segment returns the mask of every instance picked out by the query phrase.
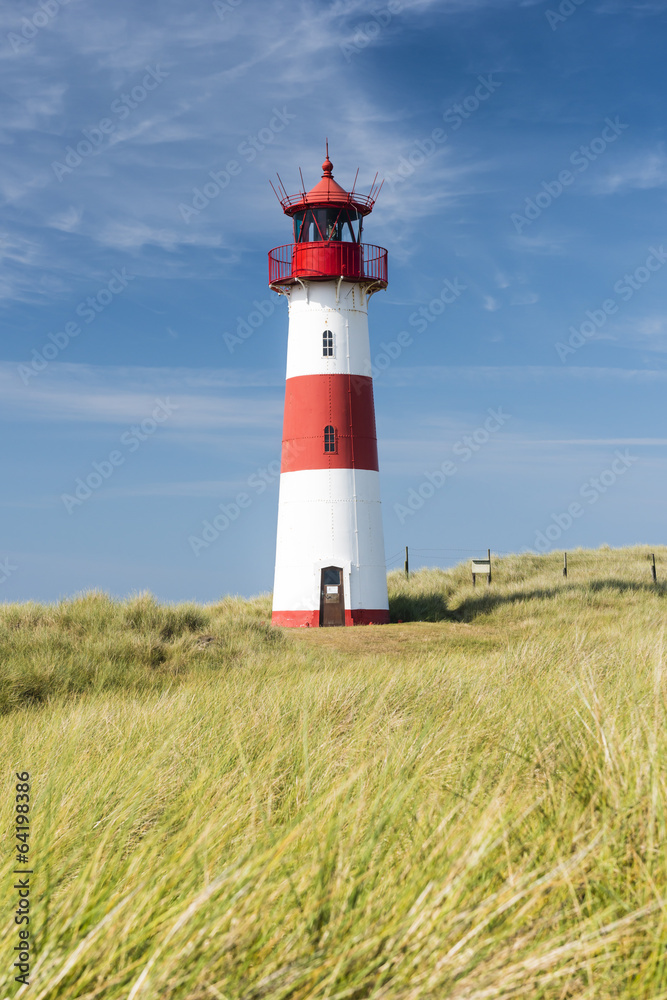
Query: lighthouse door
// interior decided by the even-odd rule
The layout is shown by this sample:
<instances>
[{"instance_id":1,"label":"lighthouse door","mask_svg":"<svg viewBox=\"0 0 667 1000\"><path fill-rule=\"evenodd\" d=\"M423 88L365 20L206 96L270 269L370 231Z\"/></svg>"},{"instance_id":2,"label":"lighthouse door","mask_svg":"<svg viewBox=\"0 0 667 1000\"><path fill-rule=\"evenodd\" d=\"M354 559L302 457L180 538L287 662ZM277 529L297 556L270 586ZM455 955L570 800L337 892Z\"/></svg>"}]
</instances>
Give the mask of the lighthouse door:
<instances>
[{"instance_id":1,"label":"lighthouse door","mask_svg":"<svg viewBox=\"0 0 667 1000\"><path fill-rule=\"evenodd\" d=\"M322 570L321 579L320 626L345 626L345 612L343 578L342 569L337 567L327 567Z\"/></svg>"}]
</instances>

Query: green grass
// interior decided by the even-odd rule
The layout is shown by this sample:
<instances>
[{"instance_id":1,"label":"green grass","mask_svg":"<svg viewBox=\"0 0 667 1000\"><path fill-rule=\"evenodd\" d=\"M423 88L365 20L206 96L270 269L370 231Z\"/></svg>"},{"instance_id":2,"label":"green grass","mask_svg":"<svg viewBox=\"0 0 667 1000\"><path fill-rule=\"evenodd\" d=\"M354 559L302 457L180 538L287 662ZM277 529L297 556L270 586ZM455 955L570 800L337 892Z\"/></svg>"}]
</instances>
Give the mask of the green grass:
<instances>
[{"instance_id":1,"label":"green grass","mask_svg":"<svg viewBox=\"0 0 667 1000\"><path fill-rule=\"evenodd\" d=\"M270 600L226 600L212 606L160 606L147 595L122 603L96 593L54 606L0 605L0 748L5 766L0 893L0 997L17 995L11 967L16 936L12 814L14 770L32 772L32 930L35 949L30 988L18 991L32 1000L209 1000L487 1000L491 998L667 1000L667 674L665 660L666 586L652 584L646 548L570 552L570 577L562 579L560 556L512 556L495 563L493 587L470 585L468 566L390 576L391 626L348 629L277 630L270 627ZM667 575L667 548L655 549L660 576Z\"/></svg>"}]
</instances>

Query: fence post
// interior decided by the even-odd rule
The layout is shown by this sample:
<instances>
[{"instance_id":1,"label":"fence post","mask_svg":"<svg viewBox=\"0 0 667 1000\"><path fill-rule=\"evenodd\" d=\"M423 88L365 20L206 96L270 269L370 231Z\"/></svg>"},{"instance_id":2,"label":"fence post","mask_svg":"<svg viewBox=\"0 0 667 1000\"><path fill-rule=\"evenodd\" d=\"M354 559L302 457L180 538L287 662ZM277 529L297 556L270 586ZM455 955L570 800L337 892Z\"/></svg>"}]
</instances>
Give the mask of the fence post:
<instances>
[{"instance_id":1,"label":"fence post","mask_svg":"<svg viewBox=\"0 0 667 1000\"><path fill-rule=\"evenodd\" d=\"M491 585L492 578L491 573L491 553L490 549L487 549L487 556L489 564L489 572L487 578L487 586Z\"/></svg>"},{"instance_id":2,"label":"fence post","mask_svg":"<svg viewBox=\"0 0 667 1000\"><path fill-rule=\"evenodd\" d=\"M564 552L564 558L563 569L562 574L563 572L563 577L567 577L568 575L567 558L567 552Z\"/></svg>"},{"instance_id":3,"label":"fence post","mask_svg":"<svg viewBox=\"0 0 667 1000\"><path fill-rule=\"evenodd\" d=\"M657 583L657 577L655 561L655 554L653 553L651 554L652 562L651 568L652 572L652 578L654 583Z\"/></svg>"},{"instance_id":4,"label":"fence post","mask_svg":"<svg viewBox=\"0 0 667 1000\"><path fill-rule=\"evenodd\" d=\"M406 579L409 579L409 564L408 545L405 548L405 557L404 568Z\"/></svg>"}]
</instances>

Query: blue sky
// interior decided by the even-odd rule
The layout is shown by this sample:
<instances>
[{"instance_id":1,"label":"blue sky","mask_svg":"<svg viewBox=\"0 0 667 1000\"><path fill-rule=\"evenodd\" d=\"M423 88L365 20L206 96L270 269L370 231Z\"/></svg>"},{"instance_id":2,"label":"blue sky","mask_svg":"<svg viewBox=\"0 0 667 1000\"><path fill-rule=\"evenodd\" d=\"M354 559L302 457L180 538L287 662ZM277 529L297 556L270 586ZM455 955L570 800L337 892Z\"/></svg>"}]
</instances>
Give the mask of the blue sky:
<instances>
[{"instance_id":1,"label":"blue sky","mask_svg":"<svg viewBox=\"0 0 667 1000\"><path fill-rule=\"evenodd\" d=\"M0 356L1 485L0 600L51 600L94 587L120 595L148 589L164 600L214 600L223 594L267 592L272 586L287 327L286 304L267 289L267 250L290 240L290 227L268 184L278 170L290 191L318 180L327 135L337 182L367 190L377 170L386 180L364 238L389 249L390 286L370 303L386 551L393 567L408 543L414 564L449 565L473 554L664 542L666 463L667 257L664 50L667 2L499 0L301 3L260 0L165 0L159 3L43 0L5 3L0 14L1 119ZM223 504L230 524L204 547L193 546Z\"/></svg>"}]
</instances>

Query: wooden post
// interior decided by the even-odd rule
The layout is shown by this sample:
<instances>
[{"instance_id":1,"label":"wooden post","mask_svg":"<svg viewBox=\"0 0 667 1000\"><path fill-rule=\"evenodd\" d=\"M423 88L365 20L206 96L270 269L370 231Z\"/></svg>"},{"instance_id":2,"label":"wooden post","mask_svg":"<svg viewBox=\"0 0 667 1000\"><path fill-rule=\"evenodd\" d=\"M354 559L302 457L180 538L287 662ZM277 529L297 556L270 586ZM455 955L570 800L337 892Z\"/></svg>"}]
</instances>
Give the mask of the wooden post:
<instances>
[{"instance_id":1,"label":"wooden post","mask_svg":"<svg viewBox=\"0 0 667 1000\"><path fill-rule=\"evenodd\" d=\"M404 568L406 579L409 578L409 564L408 545L405 548L405 557Z\"/></svg>"},{"instance_id":2,"label":"wooden post","mask_svg":"<svg viewBox=\"0 0 667 1000\"><path fill-rule=\"evenodd\" d=\"M487 549L487 556L489 564L489 572L487 578L487 586L490 586L492 578L491 573L491 554L490 549Z\"/></svg>"},{"instance_id":3,"label":"wooden post","mask_svg":"<svg viewBox=\"0 0 667 1000\"><path fill-rule=\"evenodd\" d=\"M652 578L654 583L657 583L657 577L655 561L655 554L653 553L651 554L652 562L651 568L652 572Z\"/></svg>"},{"instance_id":4,"label":"wooden post","mask_svg":"<svg viewBox=\"0 0 667 1000\"><path fill-rule=\"evenodd\" d=\"M568 576L567 559L567 552L564 552L563 572L563 576L566 577Z\"/></svg>"}]
</instances>

